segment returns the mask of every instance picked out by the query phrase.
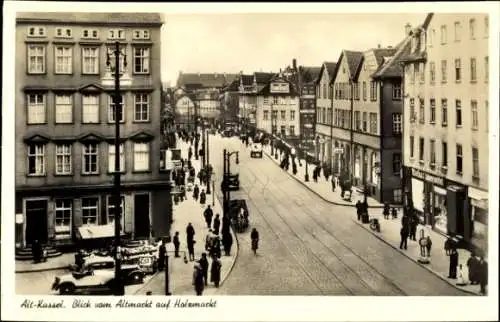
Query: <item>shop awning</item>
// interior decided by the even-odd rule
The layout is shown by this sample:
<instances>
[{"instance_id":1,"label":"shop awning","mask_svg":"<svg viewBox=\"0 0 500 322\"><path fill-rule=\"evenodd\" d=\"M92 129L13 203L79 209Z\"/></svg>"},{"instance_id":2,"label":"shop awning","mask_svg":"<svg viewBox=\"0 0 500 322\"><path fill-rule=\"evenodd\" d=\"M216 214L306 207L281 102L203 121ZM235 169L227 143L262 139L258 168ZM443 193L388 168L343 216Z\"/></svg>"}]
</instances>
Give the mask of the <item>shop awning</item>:
<instances>
[{"instance_id":1,"label":"shop awning","mask_svg":"<svg viewBox=\"0 0 500 322\"><path fill-rule=\"evenodd\" d=\"M472 205L483 209L488 209L488 192L484 191L472 187L468 187L468 196L470 199Z\"/></svg>"},{"instance_id":2,"label":"shop awning","mask_svg":"<svg viewBox=\"0 0 500 322\"><path fill-rule=\"evenodd\" d=\"M106 225L84 225L78 228L78 234L81 239L85 240L92 239L105 238L109 238L114 237L115 233L115 229L114 224L108 224ZM123 230L120 235L124 235Z\"/></svg>"}]
</instances>

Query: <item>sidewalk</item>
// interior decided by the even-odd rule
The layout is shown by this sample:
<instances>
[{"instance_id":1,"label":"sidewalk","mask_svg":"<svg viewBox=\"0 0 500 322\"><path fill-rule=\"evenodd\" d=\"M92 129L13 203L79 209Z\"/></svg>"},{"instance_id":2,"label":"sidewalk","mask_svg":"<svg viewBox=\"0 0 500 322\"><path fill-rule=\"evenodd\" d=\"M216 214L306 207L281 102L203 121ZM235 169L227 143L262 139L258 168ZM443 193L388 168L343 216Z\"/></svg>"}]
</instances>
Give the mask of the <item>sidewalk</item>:
<instances>
[{"instance_id":1,"label":"sidewalk","mask_svg":"<svg viewBox=\"0 0 500 322\"><path fill-rule=\"evenodd\" d=\"M48 258L46 262L36 264L31 260L15 260L15 273L19 273L40 272L44 271L65 269L69 267L69 265L74 264L74 253L64 253L60 256L51 258Z\"/></svg>"},{"instance_id":2,"label":"sidewalk","mask_svg":"<svg viewBox=\"0 0 500 322\"><path fill-rule=\"evenodd\" d=\"M427 226L419 225L417 228L417 241L408 240L408 250L399 250L401 221L401 210L397 219L383 220L383 206L372 198L368 198L368 203L370 207L369 214L371 218L378 218L381 228L381 233L373 231L368 224L363 224L357 220L355 212L352 212L352 220L382 241L418 264L422 266L455 287L469 293L478 295L480 289L479 285L475 285L457 286L457 279L448 279L449 259L444 250L444 244L446 237ZM352 203L347 203L340 198L340 188L332 192L330 181L326 181L323 175L316 184L312 179L312 171L315 165L308 165L310 180L309 182L304 182L305 168L305 161L301 159L302 167L297 166L297 174L293 175L291 165L287 172L304 186L324 200L334 205L349 206L354 207L357 200L363 198L362 195L353 191ZM420 255L420 248L418 241L421 229L425 231L425 236L430 236L433 244L431 251L430 264L422 264L418 262ZM463 249L458 249L459 255L459 264L462 264L466 279L468 276L468 272L466 263L470 255L470 251ZM272 156L270 145L263 148L265 154L279 166L279 161Z\"/></svg>"},{"instance_id":3,"label":"sidewalk","mask_svg":"<svg viewBox=\"0 0 500 322\"><path fill-rule=\"evenodd\" d=\"M202 207L199 202L194 200L192 196L192 192L187 192L187 199L177 205L173 205L174 219L171 229L172 237L178 230L180 237L180 258L174 258L174 247L172 243L167 244L167 249L169 257L169 276L170 292L175 295L195 295L194 289L192 285L192 278L194 262L184 263L184 253L187 257L186 232L187 223L191 222L195 231L195 259L197 260L201 257L201 253L205 252L205 237L208 232L207 226L203 216L203 212L209 204L213 210L214 216L219 213L222 221L222 207L216 198L214 206L212 206L212 194L208 195L206 204ZM159 273L133 294L140 295L145 295L149 290L155 295L164 295L165 289L165 274ZM234 266L238 251L238 247L236 237L233 232L233 245L231 251L231 256L221 256L221 286ZM187 158L187 151L189 145L178 140L178 146L181 150L181 154L182 158ZM210 281L203 294L212 294L217 290ZM194 155L191 161L193 166L198 174L201 164L201 160L195 160ZM198 178L194 182L200 186L200 191L207 188L200 185ZM208 263L211 265L211 258Z\"/></svg>"}]
</instances>

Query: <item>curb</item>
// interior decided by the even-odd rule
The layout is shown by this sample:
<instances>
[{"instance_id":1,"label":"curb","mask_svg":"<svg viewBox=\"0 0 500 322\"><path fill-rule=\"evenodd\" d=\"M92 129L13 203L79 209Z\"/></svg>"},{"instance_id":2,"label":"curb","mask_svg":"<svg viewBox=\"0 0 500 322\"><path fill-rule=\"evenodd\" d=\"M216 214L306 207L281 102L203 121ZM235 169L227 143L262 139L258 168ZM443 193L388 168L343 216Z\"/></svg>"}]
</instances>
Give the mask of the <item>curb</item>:
<instances>
[{"instance_id":1,"label":"curb","mask_svg":"<svg viewBox=\"0 0 500 322\"><path fill-rule=\"evenodd\" d=\"M69 265L65 265L65 266L52 267L43 269L22 270L16 270L15 273L17 274L37 272L53 271L56 270L68 269Z\"/></svg>"},{"instance_id":2,"label":"curb","mask_svg":"<svg viewBox=\"0 0 500 322\"><path fill-rule=\"evenodd\" d=\"M317 195L320 198L324 201L331 204L339 206L351 207L355 208L355 204L345 203L341 203L333 201L327 199L319 193L307 185L301 180L291 173L287 171L286 172L287 174L305 187L310 191ZM263 153L275 163L278 164L278 163L274 158L274 157L269 154L265 151ZM368 208L375 209L382 209L385 207L382 205L380 206L368 206ZM394 207L399 208L403 208L399 205L395 205Z\"/></svg>"},{"instance_id":3,"label":"curb","mask_svg":"<svg viewBox=\"0 0 500 322\"><path fill-rule=\"evenodd\" d=\"M478 296L478 293L457 287L454 283L451 282L441 274L433 270L428 266L424 265L421 265L417 260L406 253L401 251L401 250L392 244L387 241L382 237L374 232L366 226L354 219L351 220L356 223L359 226L368 231L374 236L397 251L401 254L402 254L409 259L416 263L420 266L426 269L430 272L432 273L439 278L455 288L467 293Z\"/></svg>"}]
</instances>

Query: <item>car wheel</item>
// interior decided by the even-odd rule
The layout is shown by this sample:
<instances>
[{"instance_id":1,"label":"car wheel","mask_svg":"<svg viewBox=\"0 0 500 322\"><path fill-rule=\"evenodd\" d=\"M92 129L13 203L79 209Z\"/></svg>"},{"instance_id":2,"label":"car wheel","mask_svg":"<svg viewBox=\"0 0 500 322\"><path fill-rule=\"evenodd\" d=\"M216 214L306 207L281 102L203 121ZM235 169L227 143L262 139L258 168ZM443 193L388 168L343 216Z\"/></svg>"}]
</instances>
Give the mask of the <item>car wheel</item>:
<instances>
[{"instance_id":1,"label":"car wheel","mask_svg":"<svg viewBox=\"0 0 500 322\"><path fill-rule=\"evenodd\" d=\"M72 284L64 284L60 286L60 294L63 295L69 295L74 294L75 290L75 286Z\"/></svg>"},{"instance_id":2,"label":"car wheel","mask_svg":"<svg viewBox=\"0 0 500 322\"><path fill-rule=\"evenodd\" d=\"M135 284L142 284L144 282L143 277L142 275L138 273L134 273L131 277L132 277L132 283Z\"/></svg>"}]
</instances>

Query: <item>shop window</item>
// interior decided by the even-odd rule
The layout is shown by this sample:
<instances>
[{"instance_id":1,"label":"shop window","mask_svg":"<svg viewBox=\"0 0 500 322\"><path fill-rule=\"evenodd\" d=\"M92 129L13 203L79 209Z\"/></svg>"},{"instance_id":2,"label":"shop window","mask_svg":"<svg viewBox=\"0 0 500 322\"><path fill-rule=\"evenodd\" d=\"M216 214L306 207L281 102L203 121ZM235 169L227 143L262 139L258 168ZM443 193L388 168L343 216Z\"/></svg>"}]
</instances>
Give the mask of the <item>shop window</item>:
<instances>
[{"instance_id":1,"label":"shop window","mask_svg":"<svg viewBox=\"0 0 500 322\"><path fill-rule=\"evenodd\" d=\"M72 199L56 199L55 204L55 230L57 234L71 235L71 229L72 207Z\"/></svg>"},{"instance_id":2,"label":"shop window","mask_svg":"<svg viewBox=\"0 0 500 322\"><path fill-rule=\"evenodd\" d=\"M98 221L97 218L98 220L99 199L95 197L92 197L88 198L83 198L81 199L82 205L82 221L84 225L97 225Z\"/></svg>"},{"instance_id":3,"label":"shop window","mask_svg":"<svg viewBox=\"0 0 500 322\"><path fill-rule=\"evenodd\" d=\"M398 204L402 203L402 195L403 197L402 189L397 188L399 189L393 189L393 201Z\"/></svg>"}]
</instances>

